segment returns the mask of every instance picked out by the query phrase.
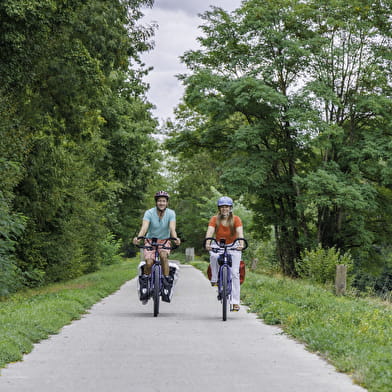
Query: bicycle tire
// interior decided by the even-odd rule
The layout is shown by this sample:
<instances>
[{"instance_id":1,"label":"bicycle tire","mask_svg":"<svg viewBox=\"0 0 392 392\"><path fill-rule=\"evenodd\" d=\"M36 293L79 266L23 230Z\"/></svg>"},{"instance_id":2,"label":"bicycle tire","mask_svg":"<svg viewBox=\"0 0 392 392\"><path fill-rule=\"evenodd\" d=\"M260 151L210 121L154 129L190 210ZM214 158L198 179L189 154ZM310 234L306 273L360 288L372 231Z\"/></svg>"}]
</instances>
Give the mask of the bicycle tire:
<instances>
[{"instance_id":1,"label":"bicycle tire","mask_svg":"<svg viewBox=\"0 0 392 392\"><path fill-rule=\"evenodd\" d=\"M222 271L222 320L225 321L227 320L227 308L228 290L228 268L227 266L223 266Z\"/></svg>"},{"instance_id":2,"label":"bicycle tire","mask_svg":"<svg viewBox=\"0 0 392 392\"><path fill-rule=\"evenodd\" d=\"M153 296L153 313L154 317L157 317L159 313L160 292L160 277L159 268L154 268L154 272L153 281L154 285Z\"/></svg>"}]
</instances>

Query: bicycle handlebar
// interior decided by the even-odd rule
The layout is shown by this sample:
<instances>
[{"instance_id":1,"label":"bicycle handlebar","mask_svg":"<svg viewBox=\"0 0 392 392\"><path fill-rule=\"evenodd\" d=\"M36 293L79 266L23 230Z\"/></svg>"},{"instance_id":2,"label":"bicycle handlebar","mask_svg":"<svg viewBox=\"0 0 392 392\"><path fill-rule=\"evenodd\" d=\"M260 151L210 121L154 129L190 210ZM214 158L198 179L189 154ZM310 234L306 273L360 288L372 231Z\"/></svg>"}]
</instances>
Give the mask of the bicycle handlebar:
<instances>
[{"instance_id":1,"label":"bicycle handlebar","mask_svg":"<svg viewBox=\"0 0 392 392\"><path fill-rule=\"evenodd\" d=\"M204 239L203 245L204 249L206 246L206 242L209 241L213 241L219 248L223 249L232 248L232 249L229 250L235 250L240 251L237 249L232 247L237 243L235 242L243 241L245 245L241 250L242 251L248 248L248 243L246 239L244 238L236 238L233 243L227 245L223 242L218 242L215 238L211 237L208 237Z\"/></svg>"},{"instance_id":2,"label":"bicycle handlebar","mask_svg":"<svg viewBox=\"0 0 392 392\"><path fill-rule=\"evenodd\" d=\"M147 242L147 246L146 244L141 245L137 244L136 246L139 248L143 248L148 250L152 250L155 248L154 247L159 249L159 248L163 249L172 250L177 249L179 246L175 244L174 243L174 247L171 243L171 241L176 241L177 239L178 238L170 237L166 239L165 239L163 243L157 243L158 239L156 238L149 238L143 236L137 237L137 240L144 240ZM166 243L169 242L170 240L170 246L166 246Z\"/></svg>"}]
</instances>

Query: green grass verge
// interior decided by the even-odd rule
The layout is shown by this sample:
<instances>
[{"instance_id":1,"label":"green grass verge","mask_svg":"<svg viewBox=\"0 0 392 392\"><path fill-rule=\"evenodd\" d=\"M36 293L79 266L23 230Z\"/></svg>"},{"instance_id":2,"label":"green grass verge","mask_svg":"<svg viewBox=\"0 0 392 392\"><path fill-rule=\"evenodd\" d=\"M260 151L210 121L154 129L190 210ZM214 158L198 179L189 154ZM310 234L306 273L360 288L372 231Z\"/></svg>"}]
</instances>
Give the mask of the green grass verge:
<instances>
[{"instance_id":1,"label":"green grass verge","mask_svg":"<svg viewBox=\"0 0 392 392\"><path fill-rule=\"evenodd\" d=\"M129 261L105 267L101 270L64 283L55 284L38 289L28 290L14 295L6 300L0 302L0 368L11 362L21 360L23 355L31 351L34 343L46 338L50 335L58 333L62 327L79 318L94 304L103 298L116 291L122 284L136 276L138 260L134 259Z\"/></svg>"},{"instance_id":2,"label":"green grass verge","mask_svg":"<svg viewBox=\"0 0 392 392\"><path fill-rule=\"evenodd\" d=\"M362 298L338 297L326 289L308 284L303 281L284 278L278 278L247 272L246 279L241 288L241 300L267 324L279 325L287 334L304 343L309 350L317 353L326 359L335 366L337 370L351 375L354 381L363 386L371 392L390 392L392 383L392 305L370 298ZM209 263L194 261L193 265L205 272Z\"/></svg>"}]
</instances>

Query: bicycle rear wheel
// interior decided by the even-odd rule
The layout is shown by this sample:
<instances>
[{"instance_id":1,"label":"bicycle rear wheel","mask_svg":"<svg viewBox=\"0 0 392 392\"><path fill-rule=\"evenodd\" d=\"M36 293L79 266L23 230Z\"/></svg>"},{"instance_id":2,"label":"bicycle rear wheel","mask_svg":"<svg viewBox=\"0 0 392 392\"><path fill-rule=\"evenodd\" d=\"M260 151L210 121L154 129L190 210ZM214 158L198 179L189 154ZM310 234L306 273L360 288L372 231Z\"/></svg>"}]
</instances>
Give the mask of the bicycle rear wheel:
<instances>
[{"instance_id":1,"label":"bicycle rear wheel","mask_svg":"<svg viewBox=\"0 0 392 392\"><path fill-rule=\"evenodd\" d=\"M153 311L154 317L157 317L159 313L160 290L160 277L159 268L154 268L153 277L154 288L153 293Z\"/></svg>"},{"instance_id":2,"label":"bicycle rear wheel","mask_svg":"<svg viewBox=\"0 0 392 392\"><path fill-rule=\"evenodd\" d=\"M227 320L227 309L228 289L228 268L227 266L223 266L222 271L222 320L225 321Z\"/></svg>"}]
</instances>

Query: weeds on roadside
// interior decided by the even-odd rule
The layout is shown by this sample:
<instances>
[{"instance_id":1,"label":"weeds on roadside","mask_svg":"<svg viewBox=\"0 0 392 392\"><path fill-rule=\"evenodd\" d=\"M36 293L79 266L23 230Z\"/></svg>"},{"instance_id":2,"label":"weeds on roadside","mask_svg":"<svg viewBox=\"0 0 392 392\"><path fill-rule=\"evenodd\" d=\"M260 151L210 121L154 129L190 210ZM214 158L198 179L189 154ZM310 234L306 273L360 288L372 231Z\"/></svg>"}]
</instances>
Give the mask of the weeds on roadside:
<instances>
[{"instance_id":1,"label":"weeds on roadside","mask_svg":"<svg viewBox=\"0 0 392 392\"><path fill-rule=\"evenodd\" d=\"M325 249L319 244L317 248L313 250L305 250L301 255L301 259L295 261L295 268L298 275L300 277L314 283L333 283L335 278L337 265L342 264L347 267L348 277L349 277L348 282L349 287L352 279L350 275L353 269L354 262L350 254L348 253L341 254L339 249L331 248Z\"/></svg>"}]
</instances>

